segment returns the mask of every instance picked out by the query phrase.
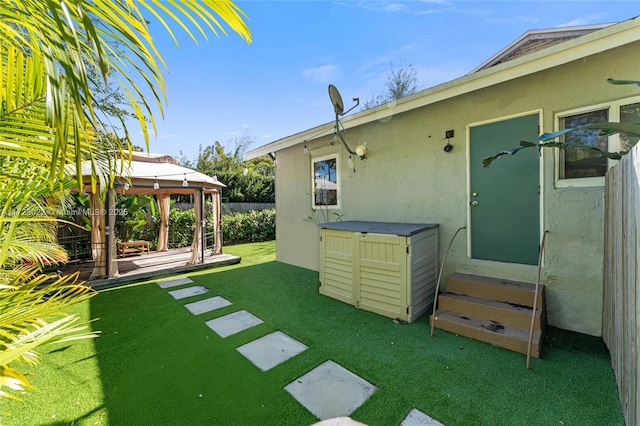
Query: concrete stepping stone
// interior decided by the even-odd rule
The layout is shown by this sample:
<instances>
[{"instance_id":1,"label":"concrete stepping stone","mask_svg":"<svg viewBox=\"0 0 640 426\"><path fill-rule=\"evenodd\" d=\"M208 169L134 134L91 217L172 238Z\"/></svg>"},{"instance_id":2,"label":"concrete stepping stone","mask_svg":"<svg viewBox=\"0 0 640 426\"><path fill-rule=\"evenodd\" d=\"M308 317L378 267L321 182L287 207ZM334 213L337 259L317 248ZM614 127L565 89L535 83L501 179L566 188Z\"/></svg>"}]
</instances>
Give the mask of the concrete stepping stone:
<instances>
[{"instance_id":1,"label":"concrete stepping stone","mask_svg":"<svg viewBox=\"0 0 640 426\"><path fill-rule=\"evenodd\" d=\"M377 387L332 361L329 360L287 385L284 389L288 392L307 409L321 420L348 416L360 406L376 391Z\"/></svg>"},{"instance_id":2,"label":"concrete stepping stone","mask_svg":"<svg viewBox=\"0 0 640 426\"><path fill-rule=\"evenodd\" d=\"M186 304L184 305L192 314L196 315L208 312L224 307L231 305L232 303L220 296L213 297Z\"/></svg>"},{"instance_id":3,"label":"concrete stepping stone","mask_svg":"<svg viewBox=\"0 0 640 426\"><path fill-rule=\"evenodd\" d=\"M189 297L206 293L210 290L202 286L194 286L186 288L177 290L169 291L169 294L176 299L181 299Z\"/></svg>"},{"instance_id":4,"label":"concrete stepping stone","mask_svg":"<svg viewBox=\"0 0 640 426\"><path fill-rule=\"evenodd\" d=\"M194 282L190 279L185 277L184 278L180 278L162 281L157 282L157 283L160 287L164 289L177 286L193 283Z\"/></svg>"},{"instance_id":5,"label":"concrete stepping stone","mask_svg":"<svg viewBox=\"0 0 640 426\"><path fill-rule=\"evenodd\" d=\"M205 324L208 326L221 337L224 338L242 331L262 323L263 321L245 310L241 310L206 322Z\"/></svg>"},{"instance_id":6,"label":"concrete stepping stone","mask_svg":"<svg viewBox=\"0 0 640 426\"><path fill-rule=\"evenodd\" d=\"M416 409L412 409L412 410L399 426L444 426L443 424L432 418L426 414Z\"/></svg>"},{"instance_id":7,"label":"concrete stepping stone","mask_svg":"<svg viewBox=\"0 0 640 426\"><path fill-rule=\"evenodd\" d=\"M265 372L307 349L307 346L280 331L276 331L239 347L236 349L261 370Z\"/></svg>"}]
</instances>

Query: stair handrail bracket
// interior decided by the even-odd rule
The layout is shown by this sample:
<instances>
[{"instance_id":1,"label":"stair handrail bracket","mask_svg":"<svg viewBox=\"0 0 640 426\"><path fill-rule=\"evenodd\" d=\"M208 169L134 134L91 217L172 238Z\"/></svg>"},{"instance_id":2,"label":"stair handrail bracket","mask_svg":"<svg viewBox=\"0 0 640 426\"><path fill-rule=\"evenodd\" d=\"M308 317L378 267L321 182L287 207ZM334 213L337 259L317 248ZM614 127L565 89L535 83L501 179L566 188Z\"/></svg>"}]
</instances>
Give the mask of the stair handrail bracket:
<instances>
[{"instance_id":1,"label":"stair handrail bracket","mask_svg":"<svg viewBox=\"0 0 640 426\"><path fill-rule=\"evenodd\" d=\"M547 229L543 233L541 242L540 246L536 281L532 311L531 323L529 333L528 343L527 350L527 355L526 368L530 370L530 363L532 344L534 332L535 321L540 284L542 264L544 251L545 247L546 237L549 232Z\"/></svg>"}]
</instances>

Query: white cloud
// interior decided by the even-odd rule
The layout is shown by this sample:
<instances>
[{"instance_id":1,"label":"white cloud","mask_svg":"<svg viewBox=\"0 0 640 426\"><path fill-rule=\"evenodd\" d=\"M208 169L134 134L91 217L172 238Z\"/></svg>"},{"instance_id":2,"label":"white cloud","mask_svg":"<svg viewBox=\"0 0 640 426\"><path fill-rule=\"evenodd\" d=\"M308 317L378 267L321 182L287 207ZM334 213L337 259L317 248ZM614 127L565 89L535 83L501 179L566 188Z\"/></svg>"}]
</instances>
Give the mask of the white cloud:
<instances>
[{"instance_id":1,"label":"white cloud","mask_svg":"<svg viewBox=\"0 0 640 426\"><path fill-rule=\"evenodd\" d=\"M431 66L415 66L417 79L420 90L432 87L455 79L463 76L468 73L470 69L468 64L460 63L444 63L435 67Z\"/></svg>"},{"instance_id":2,"label":"white cloud","mask_svg":"<svg viewBox=\"0 0 640 426\"><path fill-rule=\"evenodd\" d=\"M414 46L409 44L400 46L392 51L386 52L367 61L358 66L355 70L356 74L360 75L381 74L385 75L393 69L408 67L412 62L407 62L407 57L415 56L417 51L420 51Z\"/></svg>"},{"instance_id":3,"label":"white cloud","mask_svg":"<svg viewBox=\"0 0 640 426\"><path fill-rule=\"evenodd\" d=\"M157 139L167 140L172 139L177 139L180 135L176 133L172 133L164 132L160 131L157 135ZM149 132L152 133L152 132L153 131Z\"/></svg>"},{"instance_id":4,"label":"white cloud","mask_svg":"<svg viewBox=\"0 0 640 426\"><path fill-rule=\"evenodd\" d=\"M442 8L435 8L439 6L446 6L450 3L445 0L422 0L418 2L376 1L365 0L363 1L335 2L336 5L369 11L378 11L392 13L400 13L422 15L442 12ZM428 5L427 9L423 8Z\"/></svg>"},{"instance_id":5,"label":"white cloud","mask_svg":"<svg viewBox=\"0 0 640 426\"><path fill-rule=\"evenodd\" d=\"M606 19L603 14L593 14L588 16L576 18L568 22L557 25L556 27L565 27L578 26L589 25L598 23L602 23Z\"/></svg>"},{"instance_id":6,"label":"white cloud","mask_svg":"<svg viewBox=\"0 0 640 426\"><path fill-rule=\"evenodd\" d=\"M409 10L406 4L396 3L388 3L390 4L386 4L383 6L383 10L389 12L406 12Z\"/></svg>"},{"instance_id":7,"label":"white cloud","mask_svg":"<svg viewBox=\"0 0 640 426\"><path fill-rule=\"evenodd\" d=\"M536 24L537 25L540 21L540 19L536 17L524 15L517 15L514 20L515 22L522 23Z\"/></svg>"},{"instance_id":8,"label":"white cloud","mask_svg":"<svg viewBox=\"0 0 640 426\"><path fill-rule=\"evenodd\" d=\"M306 78L318 83L326 83L330 82L334 80L341 75L340 68L336 65L323 65L318 67L303 70L303 76Z\"/></svg>"}]
</instances>

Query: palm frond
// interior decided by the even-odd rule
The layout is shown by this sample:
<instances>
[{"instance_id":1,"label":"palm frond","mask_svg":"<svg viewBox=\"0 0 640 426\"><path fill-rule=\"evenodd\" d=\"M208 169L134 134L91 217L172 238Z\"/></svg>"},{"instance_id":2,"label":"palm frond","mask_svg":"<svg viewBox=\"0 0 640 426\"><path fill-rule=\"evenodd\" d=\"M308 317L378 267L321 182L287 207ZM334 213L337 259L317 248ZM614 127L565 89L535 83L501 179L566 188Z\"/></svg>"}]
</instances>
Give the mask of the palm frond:
<instances>
[{"instance_id":1,"label":"palm frond","mask_svg":"<svg viewBox=\"0 0 640 426\"><path fill-rule=\"evenodd\" d=\"M166 65L155 44L144 14L152 14L175 39L169 23L176 24L193 39L199 34L205 37L207 28L215 34L226 32L217 16L249 43L251 38L241 10L230 0L147 0L131 1L95 0L14 0L0 4L0 396L9 398L31 386L26 377L10 364L19 361L34 363L38 361L35 349L42 344L58 340L94 337L96 333L86 332L86 325L76 325L76 316L63 313L65 308L88 299L94 294L89 287L77 282L77 275L62 277L43 275L35 264L62 257L52 238L54 229L46 209L52 200L48 194L68 189L73 175L78 189L84 189L82 166L84 160L91 162L91 192L109 187L113 182L114 157L111 153L131 144L127 141L104 141L98 130L104 125L96 107L97 99L91 83L100 78L105 82L117 74L133 114L137 117L148 147L148 123L156 131L152 110L155 106L162 112L166 91L162 71ZM114 55L109 46L113 41L125 47L122 55Z\"/></svg>"},{"instance_id":2,"label":"palm frond","mask_svg":"<svg viewBox=\"0 0 640 426\"><path fill-rule=\"evenodd\" d=\"M87 324L77 324L78 317L63 312L71 306L85 301L96 294L91 288L77 281L77 274L64 277L58 277L41 274L34 268L23 267L6 285L0 287L0 396L16 397L8 391L21 391L30 387L29 381L9 364L19 361L34 364L39 360L35 350L41 344L73 339L95 337L96 333L87 330Z\"/></svg>"},{"instance_id":3,"label":"palm frond","mask_svg":"<svg viewBox=\"0 0 640 426\"><path fill-rule=\"evenodd\" d=\"M145 12L154 15L165 29L173 36L170 23L176 24L193 39L199 34L206 38L206 27L217 35L226 32L217 15L233 30L250 43L251 37L242 12L233 2L225 0L204 0L117 2L109 0L69 0L62 2L51 0L15 0L0 7L0 54L9 60L3 79L3 100L11 100L0 114L1 118L44 98L45 111L44 122L51 134L53 159L50 179L60 176L66 164L79 165L78 159L83 150L91 150L91 130L99 127L100 121L95 110L95 98L91 89L89 67L94 67L106 82L115 72L120 76L130 105L148 142L148 120L153 127L152 104L136 81L143 81L155 100L154 105L162 112L166 92L162 71L166 66L153 41L153 37L144 17ZM115 41L125 46L124 53L116 59L108 53L108 46ZM75 140L75 146L67 146L71 135Z\"/></svg>"}]
</instances>

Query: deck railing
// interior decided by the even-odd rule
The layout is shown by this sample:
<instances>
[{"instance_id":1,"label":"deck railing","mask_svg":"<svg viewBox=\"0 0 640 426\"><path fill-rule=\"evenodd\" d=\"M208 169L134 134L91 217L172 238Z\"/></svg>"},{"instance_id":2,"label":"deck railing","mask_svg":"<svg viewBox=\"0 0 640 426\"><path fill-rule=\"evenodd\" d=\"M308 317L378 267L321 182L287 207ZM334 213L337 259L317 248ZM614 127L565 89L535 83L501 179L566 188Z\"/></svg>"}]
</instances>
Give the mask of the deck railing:
<instances>
[{"instance_id":1,"label":"deck railing","mask_svg":"<svg viewBox=\"0 0 640 426\"><path fill-rule=\"evenodd\" d=\"M67 251L70 261L76 261L90 259L92 258L91 241L91 237L89 232L78 235L74 235L58 236L58 243Z\"/></svg>"}]
</instances>

